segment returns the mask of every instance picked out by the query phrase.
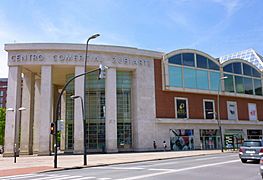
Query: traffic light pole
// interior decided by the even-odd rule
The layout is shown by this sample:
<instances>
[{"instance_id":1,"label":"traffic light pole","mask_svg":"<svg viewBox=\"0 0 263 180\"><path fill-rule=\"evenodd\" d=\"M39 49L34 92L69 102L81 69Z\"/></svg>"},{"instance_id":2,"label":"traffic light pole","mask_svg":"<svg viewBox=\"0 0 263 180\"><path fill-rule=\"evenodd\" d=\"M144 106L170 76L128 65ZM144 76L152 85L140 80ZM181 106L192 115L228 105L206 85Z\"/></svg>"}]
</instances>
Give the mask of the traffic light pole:
<instances>
[{"instance_id":1,"label":"traffic light pole","mask_svg":"<svg viewBox=\"0 0 263 180\"><path fill-rule=\"evenodd\" d=\"M55 124L55 134L53 134L55 139L54 150L54 168L57 168L57 153L58 135L58 124L59 114L59 110L61 99L63 94L66 89L67 86L75 79L84 75L95 72L99 70L99 74L98 78L100 79L105 78L105 71L108 67L101 65L100 64L99 68L86 72L83 73L73 77L67 81L67 82L62 89L58 97L56 105L56 111ZM103 77L102 75L103 72Z\"/></svg>"},{"instance_id":2,"label":"traffic light pole","mask_svg":"<svg viewBox=\"0 0 263 180\"><path fill-rule=\"evenodd\" d=\"M73 77L67 81L67 82L62 89L59 95L56 105L56 112L55 127L55 131L54 138L55 136L54 152L54 168L57 168L57 151L58 135L58 124L59 114L59 110L61 99L63 94L66 89L66 88L70 83L71 82L75 79L82 76L99 70L99 68L97 68L97 69L83 73Z\"/></svg>"}]
</instances>

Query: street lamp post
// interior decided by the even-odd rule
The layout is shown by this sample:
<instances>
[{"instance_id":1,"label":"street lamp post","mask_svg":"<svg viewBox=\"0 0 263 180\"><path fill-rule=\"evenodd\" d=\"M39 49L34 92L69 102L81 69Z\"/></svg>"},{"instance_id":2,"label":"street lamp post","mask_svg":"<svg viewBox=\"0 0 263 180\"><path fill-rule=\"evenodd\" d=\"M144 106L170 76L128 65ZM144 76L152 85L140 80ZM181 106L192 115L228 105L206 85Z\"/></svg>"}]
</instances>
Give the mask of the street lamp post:
<instances>
[{"instance_id":1,"label":"street lamp post","mask_svg":"<svg viewBox=\"0 0 263 180\"><path fill-rule=\"evenodd\" d=\"M21 107L16 110L12 108L7 108L6 111L10 111L15 113L15 117L14 132L14 163L16 163L17 151L17 135L16 131L17 127L17 122L16 115L17 111L23 111L27 109L23 107Z\"/></svg>"},{"instance_id":2,"label":"street lamp post","mask_svg":"<svg viewBox=\"0 0 263 180\"><path fill-rule=\"evenodd\" d=\"M87 74L92 73L97 71L101 71L100 70L99 68L92 70L88 72L77 75L69 79L66 83L61 90L61 91L58 96L56 104L55 113L56 117L55 115L55 135L54 133L55 139L55 143L54 160L54 168L57 168L57 151L58 135L58 129L57 124L58 126L59 110L60 104L62 96L68 86L71 82L77 78L82 77L80 76L85 76Z\"/></svg>"},{"instance_id":3,"label":"street lamp post","mask_svg":"<svg viewBox=\"0 0 263 180\"><path fill-rule=\"evenodd\" d=\"M83 140L84 156L84 165L87 165L87 160L86 145L86 131L84 112L84 105L83 98L81 96L73 95L70 97L75 100L75 99L80 98L81 102L82 109L83 123Z\"/></svg>"},{"instance_id":4,"label":"street lamp post","mask_svg":"<svg viewBox=\"0 0 263 180\"><path fill-rule=\"evenodd\" d=\"M87 105L86 100L86 84L87 62L88 48L88 44L91 39L94 39L101 35L99 34L95 34L91 36L90 36L87 41L86 44L85 58L84 65L84 92L83 96L84 100L82 100L84 105L83 116L83 122L84 132L82 133L87 134L85 133L86 131L86 109ZM84 165L87 165L87 162L85 161L87 152L86 149L86 137L84 137Z\"/></svg>"},{"instance_id":5,"label":"street lamp post","mask_svg":"<svg viewBox=\"0 0 263 180\"><path fill-rule=\"evenodd\" d=\"M228 78L229 77L223 76L225 77L221 77L218 82L218 86L217 101L217 111L216 116L217 114L217 120L219 128L220 137L221 143L221 150L223 153L223 138L221 125L220 116L220 92L219 94L220 88L221 80Z\"/></svg>"}]
</instances>

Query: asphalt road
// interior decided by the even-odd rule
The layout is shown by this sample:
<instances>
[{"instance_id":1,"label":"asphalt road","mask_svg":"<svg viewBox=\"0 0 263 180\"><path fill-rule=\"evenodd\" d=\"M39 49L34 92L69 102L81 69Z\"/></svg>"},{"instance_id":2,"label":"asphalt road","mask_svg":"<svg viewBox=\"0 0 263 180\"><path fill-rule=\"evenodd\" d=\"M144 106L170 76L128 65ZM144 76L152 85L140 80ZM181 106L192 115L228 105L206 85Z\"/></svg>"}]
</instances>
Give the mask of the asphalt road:
<instances>
[{"instance_id":1,"label":"asphalt road","mask_svg":"<svg viewBox=\"0 0 263 180\"><path fill-rule=\"evenodd\" d=\"M254 162L242 163L239 159L237 153L226 153L222 154L192 157L171 159L167 160L151 161L136 163L131 163L116 165L87 168L52 172L44 173L23 175L8 177L2 177L0 180L5 179L16 179L23 180L27 179L42 180L52 179L61 180L67 179L68 180L82 180L86 179L109 180L113 179L116 180L135 180L139 179L148 180L209 180L260 180L261 178L259 171L259 164Z\"/></svg>"}]
</instances>

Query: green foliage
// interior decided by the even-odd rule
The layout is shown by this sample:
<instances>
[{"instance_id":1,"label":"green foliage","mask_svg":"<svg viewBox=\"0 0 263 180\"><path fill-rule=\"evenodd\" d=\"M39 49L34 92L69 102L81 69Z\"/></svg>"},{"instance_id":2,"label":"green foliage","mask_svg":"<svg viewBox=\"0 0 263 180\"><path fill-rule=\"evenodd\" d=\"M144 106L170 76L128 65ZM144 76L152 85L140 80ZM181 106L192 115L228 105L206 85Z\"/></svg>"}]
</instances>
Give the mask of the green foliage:
<instances>
[{"instance_id":1,"label":"green foliage","mask_svg":"<svg viewBox=\"0 0 263 180\"><path fill-rule=\"evenodd\" d=\"M5 127L6 110L4 108L0 108L0 145L4 145L4 141Z\"/></svg>"}]
</instances>

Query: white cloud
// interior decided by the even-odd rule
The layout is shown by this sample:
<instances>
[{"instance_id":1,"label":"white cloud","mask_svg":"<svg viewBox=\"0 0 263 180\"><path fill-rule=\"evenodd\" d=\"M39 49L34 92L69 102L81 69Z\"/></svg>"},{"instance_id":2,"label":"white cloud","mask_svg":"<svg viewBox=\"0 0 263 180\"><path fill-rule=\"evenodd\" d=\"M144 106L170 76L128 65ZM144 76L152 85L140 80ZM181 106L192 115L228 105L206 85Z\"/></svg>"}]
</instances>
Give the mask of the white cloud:
<instances>
[{"instance_id":1,"label":"white cloud","mask_svg":"<svg viewBox=\"0 0 263 180\"><path fill-rule=\"evenodd\" d=\"M241 1L239 0L213 0L214 2L219 4L225 8L227 16L231 16L238 10L241 5Z\"/></svg>"}]
</instances>

